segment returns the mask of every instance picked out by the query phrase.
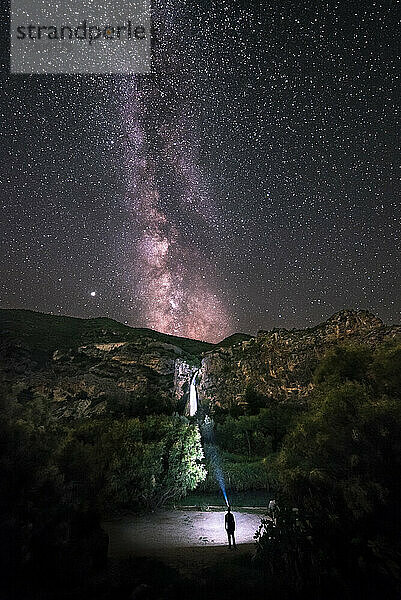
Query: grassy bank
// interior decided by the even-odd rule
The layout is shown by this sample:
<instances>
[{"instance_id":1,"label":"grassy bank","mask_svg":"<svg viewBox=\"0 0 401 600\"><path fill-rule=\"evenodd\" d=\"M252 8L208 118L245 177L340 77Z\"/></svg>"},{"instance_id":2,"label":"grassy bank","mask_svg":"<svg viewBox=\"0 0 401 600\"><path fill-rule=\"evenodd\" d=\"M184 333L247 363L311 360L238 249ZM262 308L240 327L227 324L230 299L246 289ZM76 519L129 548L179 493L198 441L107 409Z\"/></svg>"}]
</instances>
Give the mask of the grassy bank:
<instances>
[{"instance_id":1,"label":"grassy bank","mask_svg":"<svg viewBox=\"0 0 401 600\"><path fill-rule=\"evenodd\" d=\"M247 506L250 507L267 507L269 501L272 497L272 493L265 490L252 490L240 492L231 492L228 490L228 496L230 504L235 508ZM203 493L196 491L182 498L177 504L177 506L195 506L199 507L208 506L225 506L225 502L221 492Z\"/></svg>"}]
</instances>

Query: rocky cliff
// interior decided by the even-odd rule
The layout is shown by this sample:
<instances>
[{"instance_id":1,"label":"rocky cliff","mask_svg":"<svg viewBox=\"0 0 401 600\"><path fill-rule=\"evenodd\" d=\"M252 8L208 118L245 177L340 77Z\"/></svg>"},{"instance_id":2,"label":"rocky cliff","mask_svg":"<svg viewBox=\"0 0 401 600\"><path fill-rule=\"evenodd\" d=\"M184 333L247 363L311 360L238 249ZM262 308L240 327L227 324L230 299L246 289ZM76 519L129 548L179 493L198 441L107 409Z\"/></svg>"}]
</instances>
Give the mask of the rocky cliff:
<instances>
[{"instance_id":1,"label":"rocky cliff","mask_svg":"<svg viewBox=\"0 0 401 600\"><path fill-rule=\"evenodd\" d=\"M230 407L243 401L247 385L268 399L273 397L281 400L302 399L311 391L313 374L320 357L332 346L341 343L358 343L376 346L386 340L401 336L401 326L386 327L380 319L366 311L341 311L316 327L300 330L275 329L271 331L259 331L257 336L228 347L222 347L206 352L202 360L199 382L199 397L204 404Z\"/></svg>"},{"instance_id":2,"label":"rocky cliff","mask_svg":"<svg viewBox=\"0 0 401 600\"><path fill-rule=\"evenodd\" d=\"M284 400L304 398L312 388L312 375L319 358L329 347L340 342L353 342L376 345L387 339L401 336L401 326L387 327L375 316L365 311L344 311L335 315L322 324L310 329L261 331L254 337L238 333L216 345L175 337L144 329L134 329L108 319L77 319L40 314L29 311L1 310L0 315L1 344L0 353L0 367L2 382L17 395L39 397L49 403L53 415L57 418L80 418L103 414L135 415L161 411L185 412L188 399L189 385L192 375L199 369L198 386L199 398L204 406L212 407L218 405L229 407L243 401L248 385L267 399L273 397Z\"/></svg>"},{"instance_id":3,"label":"rocky cliff","mask_svg":"<svg viewBox=\"0 0 401 600\"><path fill-rule=\"evenodd\" d=\"M0 369L2 381L17 394L39 396L49 403L53 415L58 418L78 418L115 413L132 415L162 411L184 411L191 375L200 365L200 356L203 351L213 348L212 344L162 334L149 330L131 328L109 319L92 319L88 320L46 315L30 311L2 310L0 316L1 345L0 350Z\"/></svg>"}]
</instances>

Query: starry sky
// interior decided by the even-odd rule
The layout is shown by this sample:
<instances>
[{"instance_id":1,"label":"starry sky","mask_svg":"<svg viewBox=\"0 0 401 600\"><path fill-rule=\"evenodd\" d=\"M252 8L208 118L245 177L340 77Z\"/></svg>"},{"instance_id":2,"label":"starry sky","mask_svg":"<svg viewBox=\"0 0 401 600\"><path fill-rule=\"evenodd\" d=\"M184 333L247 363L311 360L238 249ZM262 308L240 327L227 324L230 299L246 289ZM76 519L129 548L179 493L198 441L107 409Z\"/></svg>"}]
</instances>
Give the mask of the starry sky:
<instances>
[{"instance_id":1,"label":"starry sky","mask_svg":"<svg viewBox=\"0 0 401 600\"><path fill-rule=\"evenodd\" d=\"M155 0L153 13L152 74L140 75L10 75L7 48L2 61L2 159L0 301L3 308L22 308L81 317L108 316L134 326L150 327L166 333L216 341L236 331L254 333L259 329L303 327L317 324L342 308L366 308L388 323L401 321L400 221L398 131L398 74L397 51L399 3L376 0L359 2L316 1L272 2Z\"/></svg>"}]
</instances>

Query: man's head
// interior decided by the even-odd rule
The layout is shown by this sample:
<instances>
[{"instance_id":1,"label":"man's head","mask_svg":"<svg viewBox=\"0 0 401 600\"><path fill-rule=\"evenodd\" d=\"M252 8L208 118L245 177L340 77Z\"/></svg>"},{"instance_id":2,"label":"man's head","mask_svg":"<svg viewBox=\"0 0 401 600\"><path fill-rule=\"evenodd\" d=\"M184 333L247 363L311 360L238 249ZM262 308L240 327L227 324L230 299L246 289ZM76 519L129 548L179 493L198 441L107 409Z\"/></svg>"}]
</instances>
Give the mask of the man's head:
<instances>
[{"instance_id":1,"label":"man's head","mask_svg":"<svg viewBox=\"0 0 401 600\"><path fill-rule=\"evenodd\" d=\"M229 505L227 507L227 512L230 513L231 511L231 509Z\"/></svg>"}]
</instances>

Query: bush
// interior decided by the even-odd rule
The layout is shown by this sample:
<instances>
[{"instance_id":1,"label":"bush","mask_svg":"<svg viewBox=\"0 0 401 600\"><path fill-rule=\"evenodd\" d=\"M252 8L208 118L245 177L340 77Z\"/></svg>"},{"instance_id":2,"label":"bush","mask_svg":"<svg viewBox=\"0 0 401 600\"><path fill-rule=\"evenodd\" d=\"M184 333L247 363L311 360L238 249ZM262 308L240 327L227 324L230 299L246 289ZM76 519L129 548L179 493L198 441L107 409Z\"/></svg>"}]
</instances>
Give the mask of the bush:
<instances>
[{"instance_id":1,"label":"bush","mask_svg":"<svg viewBox=\"0 0 401 600\"><path fill-rule=\"evenodd\" d=\"M316 380L320 381L306 411L286 438L278 457L277 464L284 500L288 505L297 506L303 514L310 515L310 525L315 543L315 552L321 554L334 587L341 588L343 597L352 598L360 587L366 597L397 597L401 587L401 546L399 535L401 528L401 488L399 484L399 475L401 468L401 392L398 382L399 349L383 347L373 354L362 348L330 353L318 368Z\"/></svg>"},{"instance_id":2,"label":"bush","mask_svg":"<svg viewBox=\"0 0 401 600\"><path fill-rule=\"evenodd\" d=\"M271 400L268 407L260 409L257 415L243 415L235 418L231 416L221 417L216 426L216 441L223 451L255 457L265 457L278 450L286 434L289 430L295 418L300 412L300 407L287 402L282 403Z\"/></svg>"},{"instance_id":3,"label":"bush","mask_svg":"<svg viewBox=\"0 0 401 600\"><path fill-rule=\"evenodd\" d=\"M238 491L270 489L273 478L269 463L264 459L256 461L232 462L223 459L221 465L223 476L227 490ZM213 464L206 462L207 474L206 478L199 486L200 491L210 492L220 490Z\"/></svg>"},{"instance_id":4,"label":"bush","mask_svg":"<svg viewBox=\"0 0 401 600\"><path fill-rule=\"evenodd\" d=\"M135 418L123 423L115 423L111 436L116 436L121 444L116 446L113 452L109 471L107 475L109 502L120 504L128 504L135 507L155 507L177 500L198 485L206 476L205 468L202 463L203 451L201 446L199 428L195 425L190 425L185 419L177 417L149 417L142 422Z\"/></svg>"},{"instance_id":5,"label":"bush","mask_svg":"<svg viewBox=\"0 0 401 600\"><path fill-rule=\"evenodd\" d=\"M206 475L198 427L181 417L155 416L143 419L85 421L68 426L51 422L42 402L30 394L19 395L17 400L8 389L1 398L0 429L0 532L5 541L0 552L0 562L5 569L1 587L15 586L17 582L25 582L67 587L78 577L104 565L107 553L107 537L100 528L98 514L111 506L115 508L127 506L131 509L144 509L175 501L194 488ZM25 591L17 589L21 597L25 597Z\"/></svg>"},{"instance_id":6,"label":"bush","mask_svg":"<svg viewBox=\"0 0 401 600\"><path fill-rule=\"evenodd\" d=\"M274 521L269 518L262 519L259 529L255 535L257 547L256 557L257 561L262 568L270 583L270 591L281 595L283 592L296 597L301 594L306 597L310 594L315 597L324 580L324 566L320 554L315 545L311 523L309 519L299 512L299 508L291 508L281 505L277 511L277 515Z\"/></svg>"}]
</instances>

